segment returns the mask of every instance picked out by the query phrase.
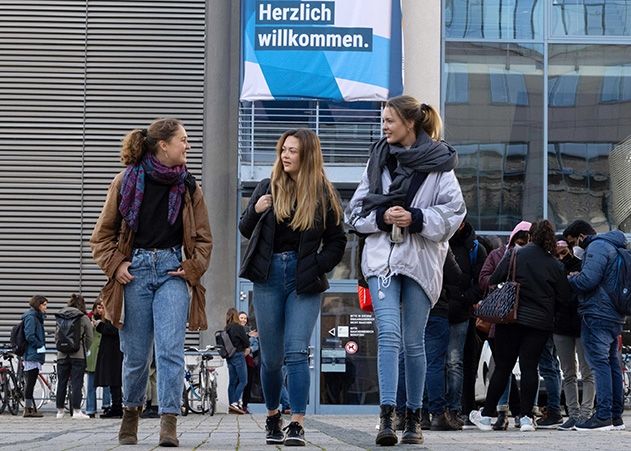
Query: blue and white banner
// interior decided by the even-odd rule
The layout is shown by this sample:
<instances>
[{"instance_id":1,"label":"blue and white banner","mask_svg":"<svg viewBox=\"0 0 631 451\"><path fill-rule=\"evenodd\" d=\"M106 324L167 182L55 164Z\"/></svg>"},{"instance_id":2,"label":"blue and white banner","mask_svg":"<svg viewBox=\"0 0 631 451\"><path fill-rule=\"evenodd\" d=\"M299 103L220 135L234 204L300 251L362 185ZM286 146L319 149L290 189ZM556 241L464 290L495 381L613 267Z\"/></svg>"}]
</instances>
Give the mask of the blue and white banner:
<instances>
[{"instance_id":1,"label":"blue and white banner","mask_svg":"<svg viewBox=\"0 0 631 451\"><path fill-rule=\"evenodd\" d=\"M242 82L240 99L244 101L263 100L308 99L343 101L381 101L402 93L402 33L400 0L242 0Z\"/></svg>"}]
</instances>

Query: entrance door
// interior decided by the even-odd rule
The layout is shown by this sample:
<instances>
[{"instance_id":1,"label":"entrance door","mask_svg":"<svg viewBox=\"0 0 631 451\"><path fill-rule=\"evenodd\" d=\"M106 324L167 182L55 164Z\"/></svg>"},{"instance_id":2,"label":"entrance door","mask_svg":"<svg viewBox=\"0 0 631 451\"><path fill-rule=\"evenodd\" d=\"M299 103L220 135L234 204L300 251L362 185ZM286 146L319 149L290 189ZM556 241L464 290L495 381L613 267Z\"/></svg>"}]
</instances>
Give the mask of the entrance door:
<instances>
[{"instance_id":1,"label":"entrance door","mask_svg":"<svg viewBox=\"0 0 631 451\"><path fill-rule=\"evenodd\" d=\"M321 313L313 332L309 349L309 363L311 378L309 402L306 414L347 413L377 413L379 400L376 363L377 355L373 315L363 312L359 309L355 282L347 281L331 282L331 288L322 295ZM241 280L237 309L248 312L251 326L256 328L256 320L252 303L252 283ZM257 366L250 389L250 410L257 412L265 412L258 368ZM260 359L256 352L254 362L259 363Z\"/></svg>"}]
</instances>

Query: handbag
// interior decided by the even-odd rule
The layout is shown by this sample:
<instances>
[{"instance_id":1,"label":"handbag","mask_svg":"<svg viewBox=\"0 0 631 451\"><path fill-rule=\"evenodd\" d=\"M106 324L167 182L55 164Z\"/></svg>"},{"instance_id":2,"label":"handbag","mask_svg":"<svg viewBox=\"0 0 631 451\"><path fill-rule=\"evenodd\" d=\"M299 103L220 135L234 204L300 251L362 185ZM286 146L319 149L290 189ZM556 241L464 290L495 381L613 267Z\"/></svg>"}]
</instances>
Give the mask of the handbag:
<instances>
[{"instance_id":1,"label":"handbag","mask_svg":"<svg viewBox=\"0 0 631 451\"><path fill-rule=\"evenodd\" d=\"M500 324L511 323L517 321L517 313L519 301L519 294L520 284L515 281L515 275L517 250L514 250L511 256L506 282L499 284L497 288L486 296L483 300L479 302L474 311L474 315L480 319L491 323Z\"/></svg>"}]
</instances>

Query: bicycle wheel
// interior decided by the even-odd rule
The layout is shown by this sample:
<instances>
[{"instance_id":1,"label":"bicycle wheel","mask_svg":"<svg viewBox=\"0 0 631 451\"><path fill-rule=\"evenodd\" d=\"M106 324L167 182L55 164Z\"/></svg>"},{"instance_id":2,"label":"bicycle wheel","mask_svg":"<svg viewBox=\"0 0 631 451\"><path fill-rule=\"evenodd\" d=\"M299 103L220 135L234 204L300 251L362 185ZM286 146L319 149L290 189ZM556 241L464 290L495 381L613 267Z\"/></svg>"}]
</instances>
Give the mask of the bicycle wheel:
<instances>
[{"instance_id":1,"label":"bicycle wheel","mask_svg":"<svg viewBox=\"0 0 631 451\"><path fill-rule=\"evenodd\" d=\"M203 406L203 389L197 384L192 384L187 390L187 399L189 410L194 413L201 414L205 413Z\"/></svg>"},{"instance_id":2,"label":"bicycle wheel","mask_svg":"<svg viewBox=\"0 0 631 451\"><path fill-rule=\"evenodd\" d=\"M20 404L21 400L19 390L14 375L10 374L6 381L5 388L5 401L7 405L9 412L13 415L17 415L19 412Z\"/></svg>"},{"instance_id":3,"label":"bicycle wheel","mask_svg":"<svg viewBox=\"0 0 631 451\"><path fill-rule=\"evenodd\" d=\"M49 388L48 387L43 379L43 377L40 373L37 378L34 388L33 396L36 408L39 410L46 403L50 400Z\"/></svg>"},{"instance_id":4,"label":"bicycle wheel","mask_svg":"<svg viewBox=\"0 0 631 451\"><path fill-rule=\"evenodd\" d=\"M202 403L203 413L209 412L211 405L211 385L208 374L208 370L205 370L201 379L203 392L202 397Z\"/></svg>"},{"instance_id":5,"label":"bicycle wheel","mask_svg":"<svg viewBox=\"0 0 631 451\"><path fill-rule=\"evenodd\" d=\"M8 394L6 393L7 387L6 380L6 376L3 375L1 378L0 387L0 414L2 414L5 410L7 406Z\"/></svg>"},{"instance_id":6,"label":"bicycle wheel","mask_svg":"<svg viewBox=\"0 0 631 451\"><path fill-rule=\"evenodd\" d=\"M210 392L209 394L210 396L209 415L212 416L216 413L217 397L218 396L217 391L217 387L216 376L213 375L211 379L210 388Z\"/></svg>"}]
</instances>

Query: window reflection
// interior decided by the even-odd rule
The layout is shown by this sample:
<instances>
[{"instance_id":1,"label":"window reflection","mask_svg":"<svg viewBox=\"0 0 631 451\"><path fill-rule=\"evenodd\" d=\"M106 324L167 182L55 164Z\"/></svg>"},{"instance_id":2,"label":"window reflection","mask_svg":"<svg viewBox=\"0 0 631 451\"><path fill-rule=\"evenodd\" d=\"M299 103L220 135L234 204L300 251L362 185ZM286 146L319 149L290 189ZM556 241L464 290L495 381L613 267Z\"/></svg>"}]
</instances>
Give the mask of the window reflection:
<instances>
[{"instance_id":1,"label":"window reflection","mask_svg":"<svg viewBox=\"0 0 631 451\"><path fill-rule=\"evenodd\" d=\"M445 14L446 32L448 38L490 39L523 39L527 40L542 39L543 9L543 0L445 0Z\"/></svg>"},{"instance_id":2,"label":"window reflection","mask_svg":"<svg viewBox=\"0 0 631 451\"><path fill-rule=\"evenodd\" d=\"M457 172L472 224L479 230L511 230L521 219L535 219L542 216L543 154L542 110L543 106L543 50L541 45L530 45L447 42L445 53L449 72L455 68L468 77L468 104L445 103L445 138L458 150L459 162Z\"/></svg>"},{"instance_id":3,"label":"window reflection","mask_svg":"<svg viewBox=\"0 0 631 451\"><path fill-rule=\"evenodd\" d=\"M610 192L615 199L626 198L631 202L631 193L610 185L611 162L609 156L615 146L631 134L631 80L631 72L627 65L631 58L631 48L627 46L603 45L549 45L549 68L550 73L549 92L550 100L555 99L555 91L559 86L555 75L571 72L577 81L574 85L564 91L565 96L575 90L573 109L569 111L563 101L549 103L548 185L549 217L554 220L558 228L562 228L575 219L587 220L600 232L619 225L613 219L616 215L611 204Z\"/></svg>"},{"instance_id":4,"label":"window reflection","mask_svg":"<svg viewBox=\"0 0 631 451\"><path fill-rule=\"evenodd\" d=\"M552 36L631 36L631 0L555 0L552 4L551 28Z\"/></svg>"}]
</instances>

